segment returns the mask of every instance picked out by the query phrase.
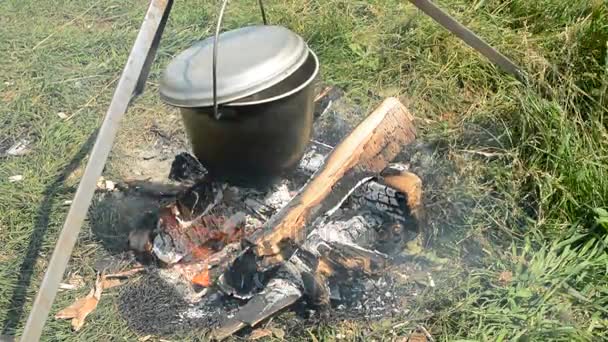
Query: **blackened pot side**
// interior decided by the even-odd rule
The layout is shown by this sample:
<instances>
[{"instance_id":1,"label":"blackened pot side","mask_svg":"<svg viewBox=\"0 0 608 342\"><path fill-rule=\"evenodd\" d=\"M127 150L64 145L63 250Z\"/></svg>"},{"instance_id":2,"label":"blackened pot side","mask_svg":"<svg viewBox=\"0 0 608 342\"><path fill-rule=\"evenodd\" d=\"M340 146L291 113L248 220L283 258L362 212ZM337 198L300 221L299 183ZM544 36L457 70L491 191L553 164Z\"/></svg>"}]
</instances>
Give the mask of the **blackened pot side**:
<instances>
[{"instance_id":1,"label":"blackened pot side","mask_svg":"<svg viewBox=\"0 0 608 342\"><path fill-rule=\"evenodd\" d=\"M221 107L219 119L214 118L213 107L195 108L180 108L187 133L195 155L214 177L236 185L259 187L271 184L283 174L293 169L302 158L311 137L313 120L315 80L319 70L319 64L316 56L310 51L309 58L294 74L273 87L233 103Z\"/></svg>"}]
</instances>

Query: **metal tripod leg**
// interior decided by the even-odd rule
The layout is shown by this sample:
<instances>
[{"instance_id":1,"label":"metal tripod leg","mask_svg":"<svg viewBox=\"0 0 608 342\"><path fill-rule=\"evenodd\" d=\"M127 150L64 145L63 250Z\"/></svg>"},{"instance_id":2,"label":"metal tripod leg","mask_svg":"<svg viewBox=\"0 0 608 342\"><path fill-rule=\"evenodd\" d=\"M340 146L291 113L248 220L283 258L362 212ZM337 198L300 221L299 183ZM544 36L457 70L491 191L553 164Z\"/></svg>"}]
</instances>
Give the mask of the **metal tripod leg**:
<instances>
[{"instance_id":1,"label":"metal tripod leg","mask_svg":"<svg viewBox=\"0 0 608 342\"><path fill-rule=\"evenodd\" d=\"M48 266L20 340L30 342L39 340L42 330L55 297L82 224L87 214L96 186L97 181L100 177L109 154L121 121L132 98L136 96L142 92L166 22L172 5L173 0L151 0L149 7L120 79L90 155L86 168L75 195Z\"/></svg>"},{"instance_id":2,"label":"metal tripod leg","mask_svg":"<svg viewBox=\"0 0 608 342\"><path fill-rule=\"evenodd\" d=\"M173 0L166 0L166 7L163 14L160 22L154 34L154 38L151 46L147 55L143 66L138 79L136 86L132 95L132 100L136 97L142 94L145 87L145 84L148 78L150 69L153 62L155 58L162 35L172 6Z\"/></svg>"},{"instance_id":3,"label":"metal tripod leg","mask_svg":"<svg viewBox=\"0 0 608 342\"><path fill-rule=\"evenodd\" d=\"M524 84L527 84L527 76L521 67L517 65L508 58L495 49L474 33L469 29L460 23L436 5L430 0L408 0L414 5L423 12L429 16L439 24L459 38L468 45L486 57L493 63L497 65L507 72L511 74L518 80Z\"/></svg>"}]
</instances>

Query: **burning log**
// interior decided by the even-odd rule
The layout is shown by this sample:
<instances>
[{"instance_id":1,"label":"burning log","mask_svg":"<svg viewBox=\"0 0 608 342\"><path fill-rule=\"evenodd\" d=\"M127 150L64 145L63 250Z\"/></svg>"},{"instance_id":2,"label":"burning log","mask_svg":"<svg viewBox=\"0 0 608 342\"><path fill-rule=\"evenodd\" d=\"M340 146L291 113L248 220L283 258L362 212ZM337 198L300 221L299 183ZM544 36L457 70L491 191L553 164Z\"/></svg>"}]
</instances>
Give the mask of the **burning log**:
<instances>
[{"instance_id":1,"label":"burning log","mask_svg":"<svg viewBox=\"0 0 608 342\"><path fill-rule=\"evenodd\" d=\"M411 143L415 138L412 114L395 98L388 98L361 123L332 152L322 167L313 178L292 201L278 213L259 231L247 240L254 246L257 256L265 259L267 265L277 264L289 258L281 246L287 244L301 245L309 232L304 228L316 218L335 207L362 180L377 176L401 150L407 144Z\"/></svg>"}]
</instances>

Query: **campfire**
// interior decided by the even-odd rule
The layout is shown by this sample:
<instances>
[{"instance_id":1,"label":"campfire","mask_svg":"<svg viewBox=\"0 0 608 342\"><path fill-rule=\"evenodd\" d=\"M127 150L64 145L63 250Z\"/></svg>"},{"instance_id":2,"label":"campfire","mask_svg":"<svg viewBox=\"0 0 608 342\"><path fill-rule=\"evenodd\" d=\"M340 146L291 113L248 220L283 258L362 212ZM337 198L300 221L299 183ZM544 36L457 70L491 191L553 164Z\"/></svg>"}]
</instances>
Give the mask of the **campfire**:
<instances>
[{"instance_id":1,"label":"campfire","mask_svg":"<svg viewBox=\"0 0 608 342\"><path fill-rule=\"evenodd\" d=\"M223 317L214 331L214 338L223 339L246 327L255 327L261 322L302 300L319 311L329 310L331 299L341 298L340 285L359 277L373 277L382 273L391 264L391 256L401 251L405 243L418 233L423 222L423 209L421 203L422 186L420 178L408 171L408 165L391 162L404 147L415 139L411 114L397 99L388 98L335 147L321 141L313 141L297 169L286 176L269 189L242 188L214 181L194 157L186 153L178 155L173 163L169 177L183 187L176 196L161 206L157 226L150 229L131 232L128 245L139 255L153 261L151 267L157 271L161 278L174 286L188 303L197 303L212 295L238 299L239 305L223 312Z\"/></svg>"}]
</instances>

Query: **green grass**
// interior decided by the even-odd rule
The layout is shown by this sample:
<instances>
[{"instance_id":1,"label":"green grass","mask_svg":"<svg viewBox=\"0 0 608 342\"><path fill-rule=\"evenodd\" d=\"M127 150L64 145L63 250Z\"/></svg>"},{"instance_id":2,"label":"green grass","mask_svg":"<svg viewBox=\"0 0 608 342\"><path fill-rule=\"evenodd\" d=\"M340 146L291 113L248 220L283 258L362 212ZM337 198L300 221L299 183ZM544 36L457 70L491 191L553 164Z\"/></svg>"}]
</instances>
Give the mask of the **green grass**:
<instances>
[{"instance_id":1,"label":"green grass","mask_svg":"<svg viewBox=\"0 0 608 342\"><path fill-rule=\"evenodd\" d=\"M607 227L608 215L597 208L608 208L608 137L606 117L608 105L608 4L601 0L441 0L440 5L526 69L532 81L530 86L520 85L403 0L266 1L269 21L288 26L305 37L321 59L323 81L345 88L349 96L369 109L387 94L401 96L419 119L420 139L436 145L438 182L427 189L432 231L430 250L453 261L448 270L438 271L437 287L426 289L410 307L409 323L395 329L398 321L369 326L349 324L311 329L302 339L334 340L339 331L350 339L368 335L385 341L423 323L438 340L599 340L608 339L608 286ZM25 318L14 305L25 303L28 311L67 209L62 203L73 196L76 182L64 171L69 164L82 165L81 147L100 123L145 11L147 1L0 1L0 106L0 147L26 135L34 142L31 155L0 160L0 319L11 334L20 331ZM169 110L158 100L156 84L162 66L175 54L210 32L215 10L207 1L176 1L147 90L132 109L120 137L118 149L141 142L138 128L151 120L162 120ZM79 334L72 333L65 322L48 321L44 340L132 340L136 338L116 312L116 299L110 293ZM100 248L86 226L69 266L92 279L91 263ZM226 29L260 21L255 1L231 1L226 17ZM83 293L59 294L54 311ZM502 271L511 271L514 279L506 285L497 281ZM67 123L57 116L58 111L76 115ZM8 183L8 176L24 174L23 182ZM110 170L120 170L120 162L114 159Z\"/></svg>"}]
</instances>

